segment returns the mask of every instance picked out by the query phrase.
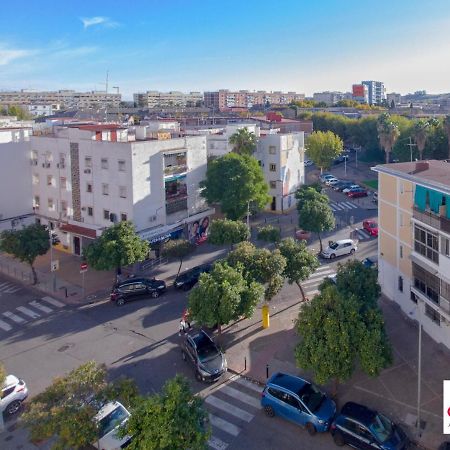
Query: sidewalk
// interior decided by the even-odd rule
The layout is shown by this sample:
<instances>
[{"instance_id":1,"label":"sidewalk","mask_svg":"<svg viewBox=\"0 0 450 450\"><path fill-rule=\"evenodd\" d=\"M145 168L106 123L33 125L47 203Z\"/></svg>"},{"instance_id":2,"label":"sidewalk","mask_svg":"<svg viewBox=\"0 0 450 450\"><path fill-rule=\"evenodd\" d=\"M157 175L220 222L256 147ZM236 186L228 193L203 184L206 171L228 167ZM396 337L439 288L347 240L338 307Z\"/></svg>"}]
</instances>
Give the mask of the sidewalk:
<instances>
[{"instance_id":1,"label":"sidewalk","mask_svg":"<svg viewBox=\"0 0 450 450\"><path fill-rule=\"evenodd\" d=\"M385 318L386 326L394 351L394 364L382 372L379 377L371 378L358 370L347 383L340 385L338 392L338 407L351 400L365 404L383 412L402 425L412 439L416 440L417 386L417 324L404 316L395 303L383 297L379 302ZM229 369L262 383L266 382L266 374L270 375L277 371L283 371L312 378L311 374L297 368L294 359L294 349L298 339L293 328L301 306L296 300L271 306L270 329L263 329L261 325L261 311L257 310L253 318L241 321L224 329L223 341L225 345ZM422 344L422 390L421 413L422 435L417 441L420 447L431 450L439 447L440 443L446 440L442 432L442 380L450 376L450 354L425 335ZM293 285L283 289L282 295L286 300L299 298L298 291Z\"/></svg>"}]
</instances>

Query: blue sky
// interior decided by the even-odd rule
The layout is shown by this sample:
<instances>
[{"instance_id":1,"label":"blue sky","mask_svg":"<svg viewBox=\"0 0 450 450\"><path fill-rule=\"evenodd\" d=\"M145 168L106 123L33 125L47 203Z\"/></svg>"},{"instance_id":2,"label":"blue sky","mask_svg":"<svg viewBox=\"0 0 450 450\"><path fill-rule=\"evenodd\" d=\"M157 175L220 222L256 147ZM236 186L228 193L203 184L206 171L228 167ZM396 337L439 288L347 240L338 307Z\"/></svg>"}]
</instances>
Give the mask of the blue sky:
<instances>
[{"instance_id":1,"label":"blue sky","mask_svg":"<svg viewBox=\"0 0 450 450\"><path fill-rule=\"evenodd\" d=\"M0 19L0 89L75 89L84 90L103 89L107 69L110 75L110 86L118 86L125 97L130 99L133 92L148 90L178 90L185 91L218 89L283 90L311 93L326 90L350 90L352 83L367 79L384 80L388 91L405 93L424 89L430 92L450 92L450 2L446 0L425 1L421 0L315 0L241 1L148 0L108 1L98 0L72 2L23 0L2 4Z\"/></svg>"}]
</instances>

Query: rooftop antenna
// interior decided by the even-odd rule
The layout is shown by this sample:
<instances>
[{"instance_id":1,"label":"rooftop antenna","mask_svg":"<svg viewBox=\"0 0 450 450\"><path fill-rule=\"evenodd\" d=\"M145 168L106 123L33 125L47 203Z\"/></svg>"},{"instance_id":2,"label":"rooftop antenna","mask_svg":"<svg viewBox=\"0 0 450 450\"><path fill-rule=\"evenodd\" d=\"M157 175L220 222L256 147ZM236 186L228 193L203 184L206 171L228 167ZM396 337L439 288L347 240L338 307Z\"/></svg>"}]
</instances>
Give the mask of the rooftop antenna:
<instances>
[{"instance_id":1,"label":"rooftop antenna","mask_svg":"<svg viewBox=\"0 0 450 450\"><path fill-rule=\"evenodd\" d=\"M109 71L108 69L106 72L106 84L105 82L106 89L105 106L105 122L108 122L108 100L107 96L108 92Z\"/></svg>"}]
</instances>

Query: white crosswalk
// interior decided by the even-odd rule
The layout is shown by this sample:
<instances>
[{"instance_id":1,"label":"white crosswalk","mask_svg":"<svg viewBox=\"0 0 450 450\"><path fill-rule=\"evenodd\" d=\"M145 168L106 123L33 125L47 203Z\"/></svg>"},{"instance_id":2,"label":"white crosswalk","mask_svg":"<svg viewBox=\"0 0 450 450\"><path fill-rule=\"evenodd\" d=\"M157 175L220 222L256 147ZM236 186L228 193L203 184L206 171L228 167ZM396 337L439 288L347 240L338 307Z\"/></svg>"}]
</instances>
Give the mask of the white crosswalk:
<instances>
[{"instance_id":1,"label":"white crosswalk","mask_svg":"<svg viewBox=\"0 0 450 450\"><path fill-rule=\"evenodd\" d=\"M336 202L331 201L329 204L331 209L335 212L338 211L356 209L360 207L356 204L350 201Z\"/></svg>"},{"instance_id":2,"label":"white crosswalk","mask_svg":"<svg viewBox=\"0 0 450 450\"><path fill-rule=\"evenodd\" d=\"M4 282L0 283L0 296L3 294L12 294L18 292L22 287L10 282Z\"/></svg>"},{"instance_id":3,"label":"white crosswalk","mask_svg":"<svg viewBox=\"0 0 450 450\"><path fill-rule=\"evenodd\" d=\"M25 306L20 306L11 311L6 311L1 314L0 325L0 330L8 332L39 318L50 315L52 313L56 312L56 310L65 306L65 304L51 297L46 296L32 301Z\"/></svg>"},{"instance_id":4,"label":"white crosswalk","mask_svg":"<svg viewBox=\"0 0 450 450\"><path fill-rule=\"evenodd\" d=\"M371 238L371 236L366 230L362 229L357 229L355 230L359 240L366 240Z\"/></svg>"},{"instance_id":5,"label":"white crosswalk","mask_svg":"<svg viewBox=\"0 0 450 450\"><path fill-rule=\"evenodd\" d=\"M328 265L322 265L305 281L301 283L306 297L311 299L319 293L318 286L327 278L336 275L336 270Z\"/></svg>"},{"instance_id":6,"label":"white crosswalk","mask_svg":"<svg viewBox=\"0 0 450 450\"><path fill-rule=\"evenodd\" d=\"M250 422L261 408L260 403L260 395L263 388L258 385L253 383L237 375L234 375L221 385L205 398L205 404L209 414L209 421L212 431L212 435L208 442L209 447L215 450L224 450L230 445L231 441L241 433L244 426Z\"/></svg>"}]
</instances>

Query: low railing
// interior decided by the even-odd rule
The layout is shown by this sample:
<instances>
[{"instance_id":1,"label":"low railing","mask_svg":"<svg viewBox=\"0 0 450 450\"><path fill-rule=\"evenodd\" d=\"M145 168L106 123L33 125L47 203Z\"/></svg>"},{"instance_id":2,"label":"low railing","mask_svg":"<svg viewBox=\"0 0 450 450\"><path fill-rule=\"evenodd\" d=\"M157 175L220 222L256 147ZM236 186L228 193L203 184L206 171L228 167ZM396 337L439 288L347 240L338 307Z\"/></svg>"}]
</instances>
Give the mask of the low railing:
<instances>
[{"instance_id":1,"label":"low railing","mask_svg":"<svg viewBox=\"0 0 450 450\"><path fill-rule=\"evenodd\" d=\"M182 164L180 165L168 166L164 168L164 174L167 175L171 175L177 173L182 173L187 171L187 166L186 164Z\"/></svg>"},{"instance_id":2,"label":"low railing","mask_svg":"<svg viewBox=\"0 0 450 450\"><path fill-rule=\"evenodd\" d=\"M166 204L166 214L170 214L187 209L187 198L182 198L184 199L179 199Z\"/></svg>"},{"instance_id":3,"label":"low railing","mask_svg":"<svg viewBox=\"0 0 450 450\"><path fill-rule=\"evenodd\" d=\"M430 211L422 211L415 207L413 209L413 218L414 218L434 228L450 233L450 220L447 218Z\"/></svg>"}]
</instances>

